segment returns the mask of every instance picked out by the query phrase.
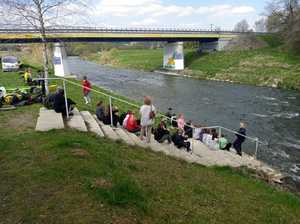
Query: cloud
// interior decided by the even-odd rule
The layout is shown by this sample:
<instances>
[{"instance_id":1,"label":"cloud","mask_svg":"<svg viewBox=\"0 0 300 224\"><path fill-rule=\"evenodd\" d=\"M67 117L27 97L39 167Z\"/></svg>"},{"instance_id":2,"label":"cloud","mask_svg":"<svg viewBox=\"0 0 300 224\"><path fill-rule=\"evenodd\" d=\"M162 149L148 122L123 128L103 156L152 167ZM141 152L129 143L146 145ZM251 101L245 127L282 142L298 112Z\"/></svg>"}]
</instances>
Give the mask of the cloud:
<instances>
[{"instance_id":1,"label":"cloud","mask_svg":"<svg viewBox=\"0 0 300 224\"><path fill-rule=\"evenodd\" d=\"M158 23L158 21L152 18L147 18L149 19L145 19L140 21L135 21L130 24L130 25L135 26L141 26L154 25Z\"/></svg>"},{"instance_id":2,"label":"cloud","mask_svg":"<svg viewBox=\"0 0 300 224\"><path fill-rule=\"evenodd\" d=\"M189 5L185 6L173 4L169 5L164 3L160 0L125 0L121 2L118 0L102 0L96 7L95 13L100 16L114 16L118 17L139 16L148 16L152 18L157 17L168 16L172 16L185 17L195 15L209 15L213 16L232 15L237 14L235 15L247 14L255 12L255 10L252 6L242 5L237 6L226 4L206 6L191 6Z\"/></svg>"}]
</instances>

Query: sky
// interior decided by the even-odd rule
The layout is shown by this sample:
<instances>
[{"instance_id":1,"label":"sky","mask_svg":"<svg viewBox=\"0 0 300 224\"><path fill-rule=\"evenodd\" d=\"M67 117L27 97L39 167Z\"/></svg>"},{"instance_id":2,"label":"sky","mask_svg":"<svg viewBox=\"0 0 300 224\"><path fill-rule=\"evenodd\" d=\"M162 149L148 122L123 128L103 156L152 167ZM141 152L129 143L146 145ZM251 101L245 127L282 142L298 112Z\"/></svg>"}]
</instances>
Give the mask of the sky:
<instances>
[{"instance_id":1,"label":"sky","mask_svg":"<svg viewBox=\"0 0 300 224\"><path fill-rule=\"evenodd\" d=\"M266 4L268 0L211 0L207 1L201 0L118 0L88 0L88 10L85 10L86 16L83 22L85 25L95 26L140 27L186 27L209 28L212 26L216 28L219 27L226 30L231 30L237 22L246 19L252 27L255 21L261 18Z\"/></svg>"}]
</instances>

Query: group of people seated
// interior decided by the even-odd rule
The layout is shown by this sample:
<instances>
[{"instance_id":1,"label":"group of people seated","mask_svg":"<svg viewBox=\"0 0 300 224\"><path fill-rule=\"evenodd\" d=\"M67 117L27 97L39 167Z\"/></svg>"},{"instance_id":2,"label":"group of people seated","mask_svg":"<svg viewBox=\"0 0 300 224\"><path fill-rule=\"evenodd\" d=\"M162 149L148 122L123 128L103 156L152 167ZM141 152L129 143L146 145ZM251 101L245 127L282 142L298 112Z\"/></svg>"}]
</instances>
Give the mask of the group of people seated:
<instances>
[{"instance_id":1,"label":"group of people seated","mask_svg":"<svg viewBox=\"0 0 300 224\"><path fill-rule=\"evenodd\" d=\"M109 105L107 106L104 105L103 101L99 101L97 105L96 111L96 115L98 119L107 125L111 125L111 123L115 127L121 126L129 132L137 134L141 132L141 120L137 118L134 112L130 110L123 114L119 115L119 111L117 107L113 106L111 109ZM184 126L183 129L177 128L172 130L173 134L171 132L167 127L166 121L162 120L161 121L158 126L151 131L154 136L155 140L160 143L168 142L170 144L173 142L174 145L179 148L185 148L189 153L191 150L191 144L188 139L192 134L192 130ZM111 115L112 112L112 117Z\"/></svg>"},{"instance_id":2,"label":"group of people seated","mask_svg":"<svg viewBox=\"0 0 300 224\"><path fill-rule=\"evenodd\" d=\"M191 144L188 140L189 137L185 131L179 128L175 129L174 128L175 131L172 135L171 132L167 127L166 122L162 120L156 129L154 129L154 138L157 142L162 143L164 143L166 140L170 145L173 141L173 144L178 148L184 148L189 152L191 152Z\"/></svg>"},{"instance_id":3,"label":"group of people seated","mask_svg":"<svg viewBox=\"0 0 300 224\"><path fill-rule=\"evenodd\" d=\"M242 144L245 140L246 133L245 124L244 122L240 122L240 129L236 133L236 138L234 142L230 143L224 134L219 134L216 129L212 128L204 128L200 125L196 125L192 124L192 121L185 122L184 115L180 113L177 117L176 114L172 113L172 108L169 108L166 115L169 119L172 126L177 128L179 134L184 133L185 139L192 138L200 141L206 145L210 148L214 149L230 151L232 146L236 151L238 155L242 156Z\"/></svg>"},{"instance_id":4,"label":"group of people seated","mask_svg":"<svg viewBox=\"0 0 300 224\"><path fill-rule=\"evenodd\" d=\"M216 129L212 128L213 129L204 128L200 125L196 125L192 124L192 121L185 122L184 114L180 113L177 117L174 113L171 113L171 107L166 114L167 119L161 120L157 127L150 132L154 135L154 138L157 142L162 143L166 142L170 144L173 143L176 147L185 149L189 152L191 152L191 144L189 139L199 140L210 148L220 150L225 150L230 151L232 145L239 155L242 155L241 145L245 140L246 131L244 123L241 122L241 126L236 135L236 139L233 144L229 142L224 134L220 135L219 134ZM97 105L96 114L98 119L107 125L111 125L111 120L113 120L113 126L117 128L118 124L131 133L141 133L141 121L136 116L134 112L130 110L120 115L118 108L114 106L111 108L104 105L103 101L100 101Z\"/></svg>"}]
</instances>

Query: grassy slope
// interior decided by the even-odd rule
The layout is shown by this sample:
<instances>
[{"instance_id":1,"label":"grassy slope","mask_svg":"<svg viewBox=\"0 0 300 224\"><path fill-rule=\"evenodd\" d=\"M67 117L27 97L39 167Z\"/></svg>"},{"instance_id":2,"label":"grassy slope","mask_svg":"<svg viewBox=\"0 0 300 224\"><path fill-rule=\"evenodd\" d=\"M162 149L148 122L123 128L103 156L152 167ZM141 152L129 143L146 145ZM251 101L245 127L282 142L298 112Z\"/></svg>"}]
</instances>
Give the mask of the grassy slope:
<instances>
[{"instance_id":1,"label":"grassy slope","mask_svg":"<svg viewBox=\"0 0 300 224\"><path fill-rule=\"evenodd\" d=\"M262 49L242 51L222 52L217 52L209 54L199 54L194 50L185 49L185 55L186 73L200 79L214 79L223 80L252 85L269 86L300 90L300 58L283 51L280 47L278 43L274 43L274 38L267 41L270 46ZM114 51L114 53L105 57L104 64L108 61L113 61L112 65L118 67L142 70L151 71L161 68L162 64L163 49L124 49L122 50ZM100 56L95 54L84 57L86 59L101 63L102 61Z\"/></svg>"},{"instance_id":2,"label":"grassy slope","mask_svg":"<svg viewBox=\"0 0 300 224\"><path fill-rule=\"evenodd\" d=\"M54 131L47 133L34 133L34 128L39 105L21 107L17 111L0 112L0 198L1 202L0 219L3 223L158 223L240 223L240 219L245 223L298 223L300 219L300 199L293 195L275 190L264 183L227 168L207 168L182 162L157 153L153 153L147 150L127 146L119 142L113 142L106 139L100 139L90 134L71 131ZM18 75L11 73L0 73L0 84L13 86L22 84ZM78 89L70 87L69 93L75 98L79 97ZM82 150L86 155L75 155L73 150Z\"/></svg>"},{"instance_id":3,"label":"grassy slope","mask_svg":"<svg viewBox=\"0 0 300 224\"><path fill-rule=\"evenodd\" d=\"M111 54L111 52L105 52L104 61L99 54L91 54L82 58L93 61L97 63L107 63L117 67L134 69L146 71L152 71L158 69L162 67L162 63L163 51L162 49L121 49L117 50L113 50ZM110 62L106 62L105 58L106 59Z\"/></svg>"},{"instance_id":4,"label":"grassy slope","mask_svg":"<svg viewBox=\"0 0 300 224\"><path fill-rule=\"evenodd\" d=\"M192 75L201 78L213 78L221 80L226 80L253 85L272 86L276 86L284 88L296 89L300 90L300 58L298 58L285 52L278 50L280 49L268 48L246 51L219 52L210 54L205 54L200 56L196 53L189 53L187 60L188 69L192 70Z\"/></svg>"}]
</instances>

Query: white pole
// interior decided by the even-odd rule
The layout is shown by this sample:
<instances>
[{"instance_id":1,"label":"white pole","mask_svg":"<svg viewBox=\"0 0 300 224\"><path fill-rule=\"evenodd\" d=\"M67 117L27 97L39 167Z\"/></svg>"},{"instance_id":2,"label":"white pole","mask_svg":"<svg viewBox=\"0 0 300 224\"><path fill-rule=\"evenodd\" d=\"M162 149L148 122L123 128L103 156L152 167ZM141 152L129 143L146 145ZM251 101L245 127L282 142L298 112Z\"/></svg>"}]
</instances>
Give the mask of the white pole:
<instances>
[{"instance_id":1,"label":"white pole","mask_svg":"<svg viewBox=\"0 0 300 224\"><path fill-rule=\"evenodd\" d=\"M193 126L192 128L192 141L191 139L192 143L192 148L191 149L193 154L194 150L194 136L195 130Z\"/></svg>"},{"instance_id":2,"label":"white pole","mask_svg":"<svg viewBox=\"0 0 300 224\"><path fill-rule=\"evenodd\" d=\"M258 154L259 142L258 138L256 138L256 145L255 158L257 159L258 158Z\"/></svg>"},{"instance_id":3,"label":"white pole","mask_svg":"<svg viewBox=\"0 0 300 224\"><path fill-rule=\"evenodd\" d=\"M68 120L69 118L69 111L67 99L67 98L66 83L64 79L63 81L63 85L64 91L65 100L66 114Z\"/></svg>"},{"instance_id":4,"label":"white pole","mask_svg":"<svg viewBox=\"0 0 300 224\"><path fill-rule=\"evenodd\" d=\"M111 126L112 128L113 126L113 116L112 112L113 112L112 104L112 100L111 95L109 98L110 112Z\"/></svg>"}]
</instances>

